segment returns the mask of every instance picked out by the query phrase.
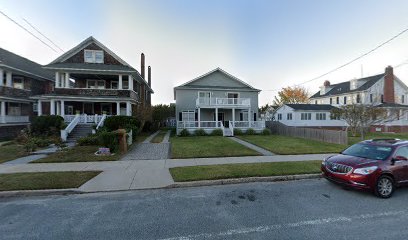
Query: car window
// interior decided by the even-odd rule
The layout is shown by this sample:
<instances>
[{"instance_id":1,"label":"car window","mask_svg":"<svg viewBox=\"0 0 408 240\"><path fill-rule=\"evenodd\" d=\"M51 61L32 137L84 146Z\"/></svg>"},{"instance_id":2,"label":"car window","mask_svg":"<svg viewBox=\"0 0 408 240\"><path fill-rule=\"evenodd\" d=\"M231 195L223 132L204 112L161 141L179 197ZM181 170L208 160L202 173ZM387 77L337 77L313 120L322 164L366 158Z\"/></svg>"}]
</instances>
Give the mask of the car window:
<instances>
[{"instance_id":1,"label":"car window","mask_svg":"<svg viewBox=\"0 0 408 240\"><path fill-rule=\"evenodd\" d=\"M343 150L342 154L347 155L359 157L369 159L381 160L385 160L391 153L392 151L392 147L387 146L383 146L368 144L359 143L354 145L353 145L348 148L344 151Z\"/></svg>"},{"instance_id":2,"label":"car window","mask_svg":"<svg viewBox=\"0 0 408 240\"><path fill-rule=\"evenodd\" d=\"M395 154L395 156L402 156L408 159L408 147L404 147L406 146L398 148Z\"/></svg>"}]
</instances>

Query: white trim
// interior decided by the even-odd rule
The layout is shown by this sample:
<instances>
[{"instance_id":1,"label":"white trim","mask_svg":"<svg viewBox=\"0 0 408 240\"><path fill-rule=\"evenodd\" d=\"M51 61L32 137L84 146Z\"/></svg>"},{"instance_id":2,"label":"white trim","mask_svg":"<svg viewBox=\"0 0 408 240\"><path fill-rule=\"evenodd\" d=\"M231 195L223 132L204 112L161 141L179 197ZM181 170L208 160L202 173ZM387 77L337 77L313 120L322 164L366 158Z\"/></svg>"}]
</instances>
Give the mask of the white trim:
<instances>
[{"instance_id":1,"label":"white trim","mask_svg":"<svg viewBox=\"0 0 408 240\"><path fill-rule=\"evenodd\" d=\"M8 65L2 64L0 62L0 67L4 67L18 71L26 74L29 75L37 77L43 79L42 81L45 80L49 80L54 82L55 80L51 78L46 78L39 75L34 74L20 69L19 68L15 68ZM7 69L2 69L6 72L5 70Z\"/></svg>"}]
</instances>

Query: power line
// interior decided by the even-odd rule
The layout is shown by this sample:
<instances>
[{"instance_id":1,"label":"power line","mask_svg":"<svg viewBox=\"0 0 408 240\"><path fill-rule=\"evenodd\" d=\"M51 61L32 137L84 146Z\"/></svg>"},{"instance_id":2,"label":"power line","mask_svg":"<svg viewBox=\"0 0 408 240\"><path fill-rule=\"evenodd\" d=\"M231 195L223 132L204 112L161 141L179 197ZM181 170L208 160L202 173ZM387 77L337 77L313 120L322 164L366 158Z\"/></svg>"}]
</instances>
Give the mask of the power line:
<instances>
[{"instance_id":1,"label":"power line","mask_svg":"<svg viewBox=\"0 0 408 240\"><path fill-rule=\"evenodd\" d=\"M406 28L386 41L380 44L374 48L352 60L345 63L327 72L316 77L298 84L297 84L293 86L298 86L311 82L327 75L347 66L356 61L368 55L385 45L397 38L403 34L408 31L408 28ZM270 90L264 90L267 91L278 91L281 89L272 89ZM404 63L397 66L398 67L408 63Z\"/></svg>"},{"instance_id":2,"label":"power line","mask_svg":"<svg viewBox=\"0 0 408 240\"><path fill-rule=\"evenodd\" d=\"M17 22L11 18L3 12L0 9L0 13L3 15L11 21L27 32L31 35L37 39L52 50L57 53L57 51L48 44L35 35L23 26L21 25Z\"/></svg>"},{"instance_id":3,"label":"power line","mask_svg":"<svg viewBox=\"0 0 408 240\"><path fill-rule=\"evenodd\" d=\"M23 18L24 21L30 26L38 33L45 38L56 47L63 52L65 51L49 38L46 36L35 27L27 20Z\"/></svg>"}]
</instances>

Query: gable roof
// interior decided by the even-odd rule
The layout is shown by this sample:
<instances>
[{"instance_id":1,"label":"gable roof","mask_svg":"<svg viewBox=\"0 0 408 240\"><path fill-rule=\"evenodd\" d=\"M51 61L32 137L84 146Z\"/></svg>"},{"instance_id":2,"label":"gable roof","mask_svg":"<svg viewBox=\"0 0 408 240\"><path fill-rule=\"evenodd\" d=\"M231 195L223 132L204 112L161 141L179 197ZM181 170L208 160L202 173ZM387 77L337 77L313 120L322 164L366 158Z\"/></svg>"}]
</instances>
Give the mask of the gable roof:
<instances>
[{"instance_id":1,"label":"gable roof","mask_svg":"<svg viewBox=\"0 0 408 240\"><path fill-rule=\"evenodd\" d=\"M290 107L294 109L295 110L307 110L324 111L329 111L334 108L337 108L329 104L283 104Z\"/></svg>"},{"instance_id":2,"label":"gable roof","mask_svg":"<svg viewBox=\"0 0 408 240\"><path fill-rule=\"evenodd\" d=\"M52 72L45 69L39 64L28 59L13 53L2 48L0 48L0 66L7 68L13 71L18 72L24 75L30 75L31 77L54 81L54 75Z\"/></svg>"},{"instance_id":3,"label":"gable roof","mask_svg":"<svg viewBox=\"0 0 408 240\"><path fill-rule=\"evenodd\" d=\"M230 74L219 67L207 73L196 78L174 88L176 89L189 88L205 88L224 89L246 89L250 90L257 91L259 92L260 90L253 87L248 84L240 79ZM193 84L200 80L216 72L220 72L220 73L225 75L229 78L239 83L244 87L235 87L215 86L211 86L199 85Z\"/></svg>"},{"instance_id":4,"label":"gable roof","mask_svg":"<svg viewBox=\"0 0 408 240\"><path fill-rule=\"evenodd\" d=\"M366 82L356 89L350 90L350 81L343 82L331 85L329 86L333 88L326 93L322 95L321 96L320 91L319 91L309 98L325 97L326 96L342 94L354 92L363 91L368 89L385 76L384 72L383 74L380 74L368 77L358 79L355 81L362 81Z\"/></svg>"}]
</instances>

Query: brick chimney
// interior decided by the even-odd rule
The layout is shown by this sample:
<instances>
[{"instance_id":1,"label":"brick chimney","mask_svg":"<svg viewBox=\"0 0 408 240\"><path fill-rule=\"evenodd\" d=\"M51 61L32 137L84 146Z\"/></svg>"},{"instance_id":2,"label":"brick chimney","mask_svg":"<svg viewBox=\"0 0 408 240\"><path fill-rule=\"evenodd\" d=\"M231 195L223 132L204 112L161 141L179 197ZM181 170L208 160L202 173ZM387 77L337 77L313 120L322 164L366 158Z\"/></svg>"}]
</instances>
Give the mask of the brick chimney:
<instances>
[{"instance_id":1,"label":"brick chimney","mask_svg":"<svg viewBox=\"0 0 408 240\"><path fill-rule=\"evenodd\" d=\"M145 78L145 56L143 52L141 55L141 76L144 80Z\"/></svg>"},{"instance_id":2,"label":"brick chimney","mask_svg":"<svg viewBox=\"0 0 408 240\"><path fill-rule=\"evenodd\" d=\"M148 86L151 87L151 66L148 66Z\"/></svg>"},{"instance_id":3,"label":"brick chimney","mask_svg":"<svg viewBox=\"0 0 408 240\"><path fill-rule=\"evenodd\" d=\"M395 103L394 83L394 79L393 68L390 66L389 66L385 69L384 84L384 102L387 103Z\"/></svg>"}]
</instances>

